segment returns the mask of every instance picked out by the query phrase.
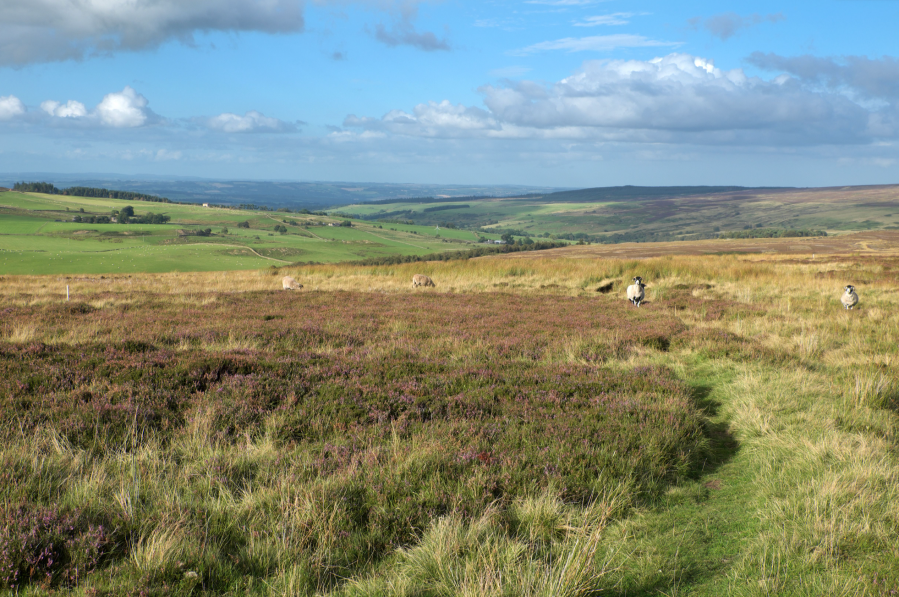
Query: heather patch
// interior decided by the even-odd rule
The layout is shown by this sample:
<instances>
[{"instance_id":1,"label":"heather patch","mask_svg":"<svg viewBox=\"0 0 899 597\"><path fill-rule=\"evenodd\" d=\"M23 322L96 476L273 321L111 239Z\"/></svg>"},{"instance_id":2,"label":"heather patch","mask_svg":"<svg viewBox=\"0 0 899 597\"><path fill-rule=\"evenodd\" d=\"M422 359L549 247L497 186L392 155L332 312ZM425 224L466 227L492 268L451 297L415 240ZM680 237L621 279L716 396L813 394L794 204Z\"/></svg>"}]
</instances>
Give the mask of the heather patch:
<instances>
[{"instance_id":1,"label":"heather patch","mask_svg":"<svg viewBox=\"0 0 899 597\"><path fill-rule=\"evenodd\" d=\"M288 560L302 569L303 584L325 590L381 561L400 547L414 545L435 520L445 516L473 522L493 509L514 520L513 506L526 496L549 490L566 503L588 505L612 487L629 486L628 503L650 503L665 487L691 475L706 453L703 418L687 386L664 367L618 364L633 351L666 350L684 326L663 313L612 307L604 300L504 295L438 295L424 296L256 293L237 296L220 295L213 304L173 304L151 297L142 303L87 311L29 306L12 308L12 321L33 321L53 340L82 325L107 331L110 341L6 343L0 346L0 416L11 422L5 437L51 432L67 458L52 475L46 466L20 466L5 490L6 499L43 513L65 495L58 519L76 516L78 499L67 478L87 475L90 487L105 488L107 506L118 513L125 539L95 548L109 565L103 575L131 574L148 591L188 586L180 576L190 567L213 593L236 589L245 578L267 578ZM62 537L53 523L42 532L54 546L73 545L60 558L75 561L81 533L93 537L90 525ZM42 582L23 566L62 579L64 569L18 556L19 583ZM89 575L98 568L99 556L79 568ZM104 486L109 474L123 482Z\"/></svg>"}]
</instances>

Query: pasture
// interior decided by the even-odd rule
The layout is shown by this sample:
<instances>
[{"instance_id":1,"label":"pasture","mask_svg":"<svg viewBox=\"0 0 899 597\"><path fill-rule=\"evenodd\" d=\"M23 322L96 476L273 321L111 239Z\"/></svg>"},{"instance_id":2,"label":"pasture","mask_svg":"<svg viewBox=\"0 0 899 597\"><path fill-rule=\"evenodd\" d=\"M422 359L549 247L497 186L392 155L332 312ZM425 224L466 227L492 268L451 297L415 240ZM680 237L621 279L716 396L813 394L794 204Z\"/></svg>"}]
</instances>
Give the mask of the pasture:
<instances>
[{"instance_id":1,"label":"pasture","mask_svg":"<svg viewBox=\"0 0 899 597\"><path fill-rule=\"evenodd\" d=\"M477 234L458 230L438 230L429 226L383 225L357 221L352 227L326 225L342 223L343 219L305 214L213 208L197 206L28 193L0 192L0 274L114 274L125 273L246 270L298 262L329 263L401 255L423 255L467 248L477 241ZM106 216L126 206L133 207L137 216L162 213L172 218L167 224L100 224L71 221L76 217ZM212 230L210 236L196 236L206 229ZM245 222L249 228L238 227Z\"/></svg>"},{"instance_id":2,"label":"pasture","mask_svg":"<svg viewBox=\"0 0 899 597\"><path fill-rule=\"evenodd\" d=\"M369 267L336 264L237 271L112 275L3 276L0 280L1 490L0 581L20 594L133 595L251 595L408 596L889 595L899 590L899 369L899 242L887 234L876 241L847 237L846 251L778 253L762 240L756 254L667 254L639 259L585 254L591 247L575 247L534 255ZM637 309L624 300L624 288L636 274L647 283L645 304ZM854 283L862 300L854 311L841 309L839 292ZM433 277L437 288L411 289L416 272ZM303 291L280 291L284 274L305 285ZM678 243L686 252L703 253L702 244Z\"/></svg>"}]
</instances>

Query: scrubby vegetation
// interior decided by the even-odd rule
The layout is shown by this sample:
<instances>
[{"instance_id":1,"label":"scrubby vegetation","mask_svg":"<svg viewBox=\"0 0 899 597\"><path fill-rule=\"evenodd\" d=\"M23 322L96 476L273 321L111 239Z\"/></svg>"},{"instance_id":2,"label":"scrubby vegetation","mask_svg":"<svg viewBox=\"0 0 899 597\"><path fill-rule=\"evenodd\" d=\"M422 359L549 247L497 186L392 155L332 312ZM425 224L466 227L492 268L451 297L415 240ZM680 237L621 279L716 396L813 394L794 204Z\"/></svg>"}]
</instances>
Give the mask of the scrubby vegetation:
<instances>
[{"instance_id":1,"label":"scrubby vegetation","mask_svg":"<svg viewBox=\"0 0 899 597\"><path fill-rule=\"evenodd\" d=\"M638 261L528 258L508 255L475 260L373 266L333 265L226 274L145 275L87 280L5 277L0 292L0 463L0 583L21 594L68 592L84 595L571 595L888 595L899 586L899 491L896 308L899 263L893 255L822 259L730 256L670 257ZM646 304L638 310L623 300L623 287L636 274L648 281ZM841 311L837 297L848 278L863 298L856 312ZM406 287L413 273L427 273L439 287L412 293ZM287 294L278 289L285 273L303 282L305 291ZM67 303L55 287L70 284L74 299Z\"/></svg>"},{"instance_id":2,"label":"scrubby vegetation","mask_svg":"<svg viewBox=\"0 0 899 597\"><path fill-rule=\"evenodd\" d=\"M816 237L827 236L827 232L820 230L771 229L769 228L748 228L744 230L723 232L718 235L719 238L727 239L764 238L785 238Z\"/></svg>"}]
</instances>

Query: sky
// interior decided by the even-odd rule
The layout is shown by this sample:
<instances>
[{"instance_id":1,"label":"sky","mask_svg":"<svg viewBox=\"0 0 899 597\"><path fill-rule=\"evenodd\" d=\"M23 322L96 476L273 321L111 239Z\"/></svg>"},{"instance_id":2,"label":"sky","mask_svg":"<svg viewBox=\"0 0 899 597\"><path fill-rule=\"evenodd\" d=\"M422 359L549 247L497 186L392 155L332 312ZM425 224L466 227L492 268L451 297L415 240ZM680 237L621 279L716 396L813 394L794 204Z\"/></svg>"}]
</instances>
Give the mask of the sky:
<instances>
[{"instance_id":1,"label":"sky","mask_svg":"<svg viewBox=\"0 0 899 597\"><path fill-rule=\"evenodd\" d=\"M823 186L899 183L899 0L760 1L751 3L609 0L1 0L0 5L0 172L123 173L234 179L542 185L563 187L718 184L756 186Z\"/></svg>"}]
</instances>

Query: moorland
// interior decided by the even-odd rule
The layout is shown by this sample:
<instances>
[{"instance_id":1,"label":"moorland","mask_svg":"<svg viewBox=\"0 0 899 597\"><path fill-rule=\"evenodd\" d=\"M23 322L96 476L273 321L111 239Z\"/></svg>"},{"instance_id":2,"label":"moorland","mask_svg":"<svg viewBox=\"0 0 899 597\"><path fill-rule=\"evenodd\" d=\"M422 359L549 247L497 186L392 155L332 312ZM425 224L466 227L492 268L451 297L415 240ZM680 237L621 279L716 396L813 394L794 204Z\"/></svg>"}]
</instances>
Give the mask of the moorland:
<instances>
[{"instance_id":1,"label":"moorland","mask_svg":"<svg viewBox=\"0 0 899 597\"><path fill-rule=\"evenodd\" d=\"M741 240L745 253L728 252L729 240L663 244L595 245L476 259L379 266L333 264L192 273L65 274L0 276L0 479L0 581L9 593L99 595L566 596L607 595L891 595L899 591L899 315L899 231L822 238ZM624 288L635 274L647 281L647 302L638 309L624 300ZM847 283L855 284L862 301L853 311L842 310L838 297ZM414 273L431 275L437 288L410 289ZM295 276L305 290L280 291L280 276Z\"/></svg>"},{"instance_id":2,"label":"moorland","mask_svg":"<svg viewBox=\"0 0 899 597\"><path fill-rule=\"evenodd\" d=\"M554 237L603 243L675 241L717 238L723 234L764 236L789 230L808 233L823 231L830 234L882 229L899 229L899 185L803 189L748 189L736 187L612 187L514 197L475 199L436 198L428 202L388 200L341 207L339 212L372 220L388 217L425 225L453 225L537 238Z\"/></svg>"}]
</instances>

